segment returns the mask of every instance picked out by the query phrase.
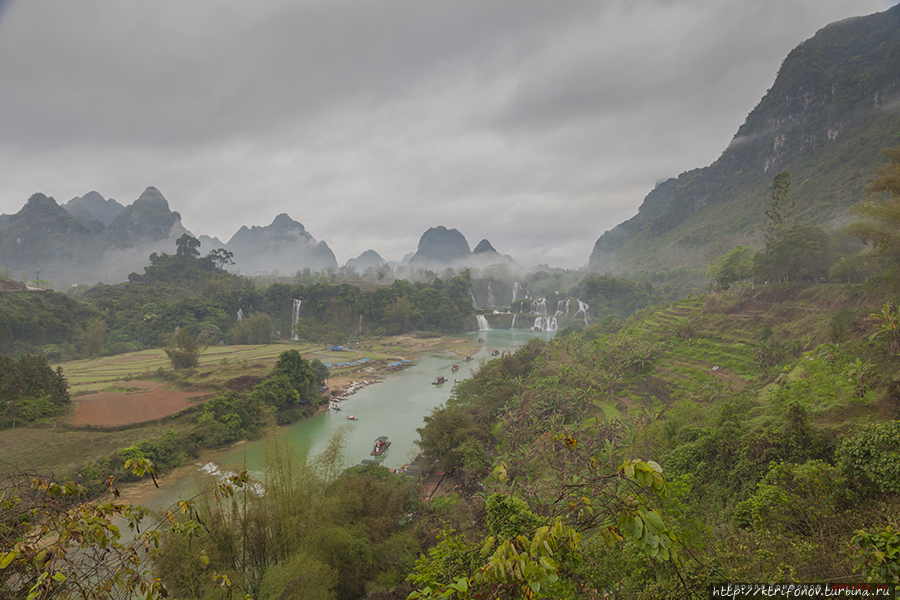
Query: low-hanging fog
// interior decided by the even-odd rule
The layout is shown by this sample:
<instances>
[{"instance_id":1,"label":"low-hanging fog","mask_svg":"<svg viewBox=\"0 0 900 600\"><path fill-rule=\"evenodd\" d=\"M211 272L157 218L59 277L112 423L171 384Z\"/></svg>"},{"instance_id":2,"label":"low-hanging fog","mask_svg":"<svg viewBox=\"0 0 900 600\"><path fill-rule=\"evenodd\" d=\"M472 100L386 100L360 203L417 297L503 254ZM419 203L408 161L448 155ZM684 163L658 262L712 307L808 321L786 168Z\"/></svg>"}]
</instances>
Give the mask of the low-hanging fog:
<instances>
[{"instance_id":1,"label":"low-hanging fog","mask_svg":"<svg viewBox=\"0 0 900 600\"><path fill-rule=\"evenodd\" d=\"M12 0L0 3L0 157L6 169L0 185L0 213L16 213L32 193L40 191L63 203L92 189L128 205L149 185L158 187L192 233L227 240L243 225L266 225L285 212L333 250L340 265L371 248L391 262L414 250L423 231L438 224L461 230L471 243L484 238L522 265L582 266L601 233L633 215L653 183L714 161L772 82L786 53L831 21L887 9L887 0L790 0L762 3L740 0L568 2L552 3L535 0L428 2L401 0L363 3L346 0L250 3L205 0L129 3Z\"/></svg>"}]
</instances>

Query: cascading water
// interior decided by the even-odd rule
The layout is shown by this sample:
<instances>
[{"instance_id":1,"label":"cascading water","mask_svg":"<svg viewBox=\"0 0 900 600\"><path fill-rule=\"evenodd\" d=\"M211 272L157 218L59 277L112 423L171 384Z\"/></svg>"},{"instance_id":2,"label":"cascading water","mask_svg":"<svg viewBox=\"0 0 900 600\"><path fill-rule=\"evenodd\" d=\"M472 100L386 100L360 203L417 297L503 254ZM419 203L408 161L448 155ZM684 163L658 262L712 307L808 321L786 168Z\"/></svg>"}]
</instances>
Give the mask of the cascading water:
<instances>
[{"instance_id":1,"label":"cascading water","mask_svg":"<svg viewBox=\"0 0 900 600\"><path fill-rule=\"evenodd\" d=\"M550 317L546 316L540 317L539 315L535 320L532 330L546 332L554 332L558 330L558 321L556 317Z\"/></svg>"},{"instance_id":2,"label":"cascading water","mask_svg":"<svg viewBox=\"0 0 900 600\"><path fill-rule=\"evenodd\" d=\"M293 299L292 313L291 318L291 332L293 333L295 327L299 319L300 308L302 301L298 299ZM295 333L291 339L294 340L298 340L299 338Z\"/></svg>"},{"instance_id":3,"label":"cascading water","mask_svg":"<svg viewBox=\"0 0 900 600\"><path fill-rule=\"evenodd\" d=\"M531 303L531 314L543 315L547 315L546 298L541 298Z\"/></svg>"},{"instance_id":4,"label":"cascading water","mask_svg":"<svg viewBox=\"0 0 900 600\"><path fill-rule=\"evenodd\" d=\"M495 306L495 300L493 292L491 286L492 281L489 281L487 291L487 306L491 307Z\"/></svg>"},{"instance_id":5,"label":"cascading water","mask_svg":"<svg viewBox=\"0 0 900 600\"><path fill-rule=\"evenodd\" d=\"M517 321L517 314L514 314L512 320L511 326L510 329L516 329Z\"/></svg>"},{"instance_id":6,"label":"cascading water","mask_svg":"<svg viewBox=\"0 0 900 600\"><path fill-rule=\"evenodd\" d=\"M362 331L363 317L361 313L360 312L359 318L358 335L362 335Z\"/></svg>"},{"instance_id":7,"label":"cascading water","mask_svg":"<svg viewBox=\"0 0 900 600\"><path fill-rule=\"evenodd\" d=\"M524 299L528 297L527 290L523 287L516 281L513 288L513 294L511 303L515 303L518 299Z\"/></svg>"},{"instance_id":8,"label":"cascading water","mask_svg":"<svg viewBox=\"0 0 900 600\"><path fill-rule=\"evenodd\" d=\"M589 318L588 312L590 309L589 305L584 302L580 300L576 299L579 305L579 309L573 316L573 318L577 318L579 314L582 314L584 321L585 326L589 325L588 324Z\"/></svg>"},{"instance_id":9,"label":"cascading water","mask_svg":"<svg viewBox=\"0 0 900 600\"><path fill-rule=\"evenodd\" d=\"M569 311L569 307L571 299L567 299L558 301L557 309L555 315L559 316L563 315L568 316Z\"/></svg>"},{"instance_id":10,"label":"cascading water","mask_svg":"<svg viewBox=\"0 0 900 600\"><path fill-rule=\"evenodd\" d=\"M237 312L237 320L238 322L242 322L244 318L244 317L242 309L239 308Z\"/></svg>"},{"instance_id":11,"label":"cascading water","mask_svg":"<svg viewBox=\"0 0 900 600\"><path fill-rule=\"evenodd\" d=\"M473 309L478 309L475 299L474 295L471 289L467 289L468 293Z\"/></svg>"},{"instance_id":12,"label":"cascading water","mask_svg":"<svg viewBox=\"0 0 900 600\"><path fill-rule=\"evenodd\" d=\"M483 315L476 315L478 326L479 331L484 330L492 330L485 316Z\"/></svg>"}]
</instances>

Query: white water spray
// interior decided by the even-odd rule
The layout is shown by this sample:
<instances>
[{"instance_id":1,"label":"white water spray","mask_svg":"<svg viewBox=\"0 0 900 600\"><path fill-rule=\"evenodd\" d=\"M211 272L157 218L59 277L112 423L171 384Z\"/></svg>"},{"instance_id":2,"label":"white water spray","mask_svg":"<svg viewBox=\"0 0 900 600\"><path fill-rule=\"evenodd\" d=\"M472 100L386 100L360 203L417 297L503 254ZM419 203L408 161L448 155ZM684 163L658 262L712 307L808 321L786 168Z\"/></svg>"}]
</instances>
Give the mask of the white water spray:
<instances>
[{"instance_id":1,"label":"white water spray","mask_svg":"<svg viewBox=\"0 0 900 600\"><path fill-rule=\"evenodd\" d=\"M541 298L531 303L531 308L530 312L533 314L542 315L547 315L546 298Z\"/></svg>"},{"instance_id":2,"label":"white water spray","mask_svg":"<svg viewBox=\"0 0 900 600\"><path fill-rule=\"evenodd\" d=\"M511 327L509 328L514 329L515 329L517 324L517 314L514 314L512 320Z\"/></svg>"},{"instance_id":3,"label":"white water spray","mask_svg":"<svg viewBox=\"0 0 900 600\"><path fill-rule=\"evenodd\" d=\"M585 326L587 326L589 318L588 313L590 309L588 304L580 300L576 299L579 305L579 309L573 316L573 318L577 318L580 313L583 317Z\"/></svg>"},{"instance_id":4,"label":"white water spray","mask_svg":"<svg viewBox=\"0 0 900 600\"><path fill-rule=\"evenodd\" d=\"M468 293L473 309L477 309L477 306L474 295L471 289L467 289Z\"/></svg>"},{"instance_id":5,"label":"white water spray","mask_svg":"<svg viewBox=\"0 0 900 600\"><path fill-rule=\"evenodd\" d=\"M558 301L557 309L555 315L559 316L563 315L568 316L571 298L566 299Z\"/></svg>"},{"instance_id":6,"label":"white water spray","mask_svg":"<svg viewBox=\"0 0 900 600\"><path fill-rule=\"evenodd\" d=\"M238 322L242 322L244 319L244 317L242 309L239 308L237 312L237 320Z\"/></svg>"},{"instance_id":7,"label":"white water spray","mask_svg":"<svg viewBox=\"0 0 900 600\"><path fill-rule=\"evenodd\" d=\"M298 299L293 299L292 313L291 320L291 324L292 340L297 340L300 338L295 334L293 334L294 329L299 319L300 309L302 301Z\"/></svg>"},{"instance_id":8,"label":"white water spray","mask_svg":"<svg viewBox=\"0 0 900 600\"><path fill-rule=\"evenodd\" d=\"M492 330L485 316L483 315L476 315L478 326L479 331L486 330Z\"/></svg>"},{"instance_id":9,"label":"white water spray","mask_svg":"<svg viewBox=\"0 0 900 600\"><path fill-rule=\"evenodd\" d=\"M487 291L487 306L491 307L495 306L495 300L493 292L491 286L492 281L489 281Z\"/></svg>"},{"instance_id":10,"label":"white water spray","mask_svg":"<svg viewBox=\"0 0 900 600\"><path fill-rule=\"evenodd\" d=\"M537 317L531 330L546 332L554 332L558 330L558 321L556 317L542 316L544 317Z\"/></svg>"},{"instance_id":11,"label":"white water spray","mask_svg":"<svg viewBox=\"0 0 900 600\"><path fill-rule=\"evenodd\" d=\"M513 303L520 299L525 299L528 297L527 290L523 287L516 281L513 288L513 294L511 303Z\"/></svg>"}]
</instances>

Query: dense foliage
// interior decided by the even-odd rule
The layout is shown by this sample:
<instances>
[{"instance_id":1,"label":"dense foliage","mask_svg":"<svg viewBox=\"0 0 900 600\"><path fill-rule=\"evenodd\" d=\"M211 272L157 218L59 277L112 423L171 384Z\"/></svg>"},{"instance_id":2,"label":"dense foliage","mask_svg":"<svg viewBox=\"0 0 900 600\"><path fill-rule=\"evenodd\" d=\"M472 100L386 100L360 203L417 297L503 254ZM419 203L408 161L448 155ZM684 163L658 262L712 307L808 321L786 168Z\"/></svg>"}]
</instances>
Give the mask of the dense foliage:
<instances>
[{"instance_id":1,"label":"dense foliage","mask_svg":"<svg viewBox=\"0 0 900 600\"><path fill-rule=\"evenodd\" d=\"M844 324L847 312L836 310L820 324L821 341L776 338L762 316L752 328L738 325L743 310L765 315L766 307L801 302L803 288L779 288L747 300L744 289L717 301L694 302L690 316L672 316L691 307L692 302L640 312L614 334L597 331L600 326L569 332L548 343L535 343L486 365L476 377L457 386L452 399L428 418L420 436L422 451L465 480L478 481L492 462L495 479L488 490L517 499L518 511L535 519L525 532L498 534L492 528L449 534L412 575L423 597L466 597L462 589L503 591L513 597L526 585L538 596L577 598L586 590L599 595L616 591L628 598L701 597L708 583L720 581L817 581L875 573L876 581L894 581L894 562L878 563L897 554L896 532L900 503L896 455L900 448L896 379L898 366L887 336L868 335L882 322L857 311L853 328ZM622 481L634 456L651 459L671 491L654 506L645 494L640 527L615 488L594 488L590 483L595 476L605 483ZM554 549L550 571L537 572L527 562L547 565L540 556L527 556L531 538L542 525L552 529L561 517L561 526L575 529L581 537L566 551ZM503 564L515 554L526 562L504 579L487 579L491 564ZM654 536L672 533L665 560L648 567L646 555L660 556L661 540L647 544L647 527ZM502 555L493 554L502 538L511 542ZM491 547L478 558L477 548ZM847 551L851 538L857 550Z\"/></svg>"},{"instance_id":2,"label":"dense foliage","mask_svg":"<svg viewBox=\"0 0 900 600\"><path fill-rule=\"evenodd\" d=\"M15 359L0 354L0 422L0 427L33 421L54 415L62 408L69 404L70 400L66 378L60 368L55 371L50 367L45 357L41 355L25 354Z\"/></svg>"}]
</instances>

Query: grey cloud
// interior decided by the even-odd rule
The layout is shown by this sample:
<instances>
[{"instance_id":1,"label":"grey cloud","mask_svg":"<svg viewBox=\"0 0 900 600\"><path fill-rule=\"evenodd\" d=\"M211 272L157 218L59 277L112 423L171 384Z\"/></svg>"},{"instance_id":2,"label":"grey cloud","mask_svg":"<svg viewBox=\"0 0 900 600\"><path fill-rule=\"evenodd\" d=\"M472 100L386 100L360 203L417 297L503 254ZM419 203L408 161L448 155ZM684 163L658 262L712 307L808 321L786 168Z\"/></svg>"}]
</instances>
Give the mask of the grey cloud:
<instances>
[{"instance_id":1,"label":"grey cloud","mask_svg":"<svg viewBox=\"0 0 900 600\"><path fill-rule=\"evenodd\" d=\"M333 249L340 264L372 247L390 261L414 249L423 231L440 224L459 229L472 244L483 238L524 265L550 261L563 266L581 266L598 236L633 214L656 181L714 161L770 84L788 51L832 20L887 8L881 0L795 0L773 3L715 0L625 2L516 0L439 2L388 0L375 3L344 0L247 2L210 0L110 3L97 0L19 0L0 12L0 119L0 158L9 173L0 184L0 212L16 212L32 192L43 191L62 202L93 189L128 203L148 185L158 186L192 232L229 239L241 225L265 225L285 211Z\"/></svg>"}]
</instances>

